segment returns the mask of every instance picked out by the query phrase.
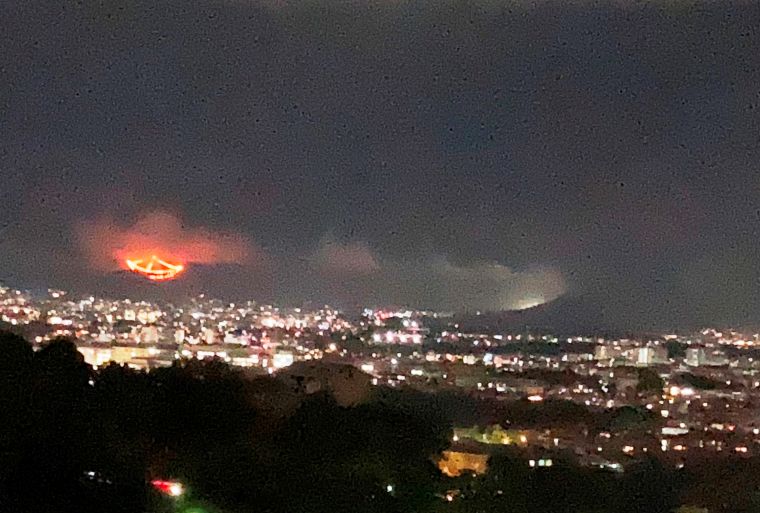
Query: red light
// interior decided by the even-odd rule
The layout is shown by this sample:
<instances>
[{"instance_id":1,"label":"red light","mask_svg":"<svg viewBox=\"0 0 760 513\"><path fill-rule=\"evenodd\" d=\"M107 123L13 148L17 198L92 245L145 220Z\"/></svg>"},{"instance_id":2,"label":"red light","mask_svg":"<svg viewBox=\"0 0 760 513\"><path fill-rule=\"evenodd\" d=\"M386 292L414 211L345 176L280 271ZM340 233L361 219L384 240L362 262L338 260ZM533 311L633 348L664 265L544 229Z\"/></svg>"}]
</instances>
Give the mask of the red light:
<instances>
[{"instance_id":1,"label":"red light","mask_svg":"<svg viewBox=\"0 0 760 513\"><path fill-rule=\"evenodd\" d=\"M181 483L175 481L157 480L151 481L152 486L162 493L173 497L177 497L183 494L184 489Z\"/></svg>"}]
</instances>

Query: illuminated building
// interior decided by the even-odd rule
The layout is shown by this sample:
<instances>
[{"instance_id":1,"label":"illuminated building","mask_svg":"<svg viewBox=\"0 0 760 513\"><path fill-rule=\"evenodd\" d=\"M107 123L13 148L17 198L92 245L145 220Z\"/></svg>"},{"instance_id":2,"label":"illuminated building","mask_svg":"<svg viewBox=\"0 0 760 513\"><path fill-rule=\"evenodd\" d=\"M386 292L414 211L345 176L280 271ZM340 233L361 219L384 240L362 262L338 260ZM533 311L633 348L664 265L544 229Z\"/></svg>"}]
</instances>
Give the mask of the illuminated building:
<instances>
[{"instance_id":1,"label":"illuminated building","mask_svg":"<svg viewBox=\"0 0 760 513\"><path fill-rule=\"evenodd\" d=\"M664 348L658 347L648 347L641 347L636 349L634 353L634 361L637 366L648 366L658 364L667 363L667 352Z\"/></svg>"},{"instance_id":2,"label":"illuminated building","mask_svg":"<svg viewBox=\"0 0 760 513\"><path fill-rule=\"evenodd\" d=\"M294 363L294 356L292 352L283 352L279 351L274 354L272 360L272 364L275 369L281 369L289 366Z\"/></svg>"},{"instance_id":3,"label":"illuminated building","mask_svg":"<svg viewBox=\"0 0 760 513\"><path fill-rule=\"evenodd\" d=\"M159 332L156 326L151 325L142 327L140 334L140 342L143 344L154 344L158 343L159 339Z\"/></svg>"},{"instance_id":4,"label":"illuminated building","mask_svg":"<svg viewBox=\"0 0 760 513\"><path fill-rule=\"evenodd\" d=\"M441 457L438 461L438 467L441 472L449 477L457 477L466 472L470 472L479 475L486 474L488 467L489 455L476 453L453 451L443 451Z\"/></svg>"},{"instance_id":5,"label":"illuminated building","mask_svg":"<svg viewBox=\"0 0 760 513\"><path fill-rule=\"evenodd\" d=\"M329 392L341 406L352 406L365 400L371 392L371 377L353 366L347 364L307 361L293 363L294 364L278 372L277 377L284 382L294 391L300 394L312 394L324 391Z\"/></svg>"},{"instance_id":6,"label":"illuminated building","mask_svg":"<svg viewBox=\"0 0 760 513\"><path fill-rule=\"evenodd\" d=\"M728 361L724 354L716 352L711 354L706 351L705 349L700 347L701 348L688 348L686 351L686 355L684 360L686 364L693 367L708 366L718 366L727 365Z\"/></svg>"},{"instance_id":7,"label":"illuminated building","mask_svg":"<svg viewBox=\"0 0 760 513\"><path fill-rule=\"evenodd\" d=\"M97 367L104 365L112 360L112 356L111 349L109 348L87 347L79 346L78 350L84 357L85 362L90 365Z\"/></svg>"}]
</instances>

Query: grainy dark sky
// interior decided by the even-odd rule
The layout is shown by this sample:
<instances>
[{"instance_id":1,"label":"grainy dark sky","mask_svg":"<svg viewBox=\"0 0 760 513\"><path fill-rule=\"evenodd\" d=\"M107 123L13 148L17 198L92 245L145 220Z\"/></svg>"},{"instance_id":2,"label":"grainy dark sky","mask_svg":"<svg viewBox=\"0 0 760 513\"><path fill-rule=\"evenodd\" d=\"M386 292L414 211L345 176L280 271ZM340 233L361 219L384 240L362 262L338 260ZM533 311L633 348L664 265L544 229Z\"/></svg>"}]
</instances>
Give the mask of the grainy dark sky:
<instances>
[{"instance_id":1,"label":"grainy dark sky","mask_svg":"<svg viewBox=\"0 0 760 513\"><path fill-rule=\"evenodd\" d=\"M15 285L60 287L115 294L155 291L127 278L93 268L77 238L78 227L106 217L123 230L158 211L171 214L188 230L221 231L250 245L253 262L199 266L158 294L205 292L286 301L387 302L455 309L517 308L565 295L581 325L629 327L674 326L706 322L760 322L760 3L745 1L326 1L46 1L2 2L0 12L0 279Z\"/></svg>"}]
</instances>

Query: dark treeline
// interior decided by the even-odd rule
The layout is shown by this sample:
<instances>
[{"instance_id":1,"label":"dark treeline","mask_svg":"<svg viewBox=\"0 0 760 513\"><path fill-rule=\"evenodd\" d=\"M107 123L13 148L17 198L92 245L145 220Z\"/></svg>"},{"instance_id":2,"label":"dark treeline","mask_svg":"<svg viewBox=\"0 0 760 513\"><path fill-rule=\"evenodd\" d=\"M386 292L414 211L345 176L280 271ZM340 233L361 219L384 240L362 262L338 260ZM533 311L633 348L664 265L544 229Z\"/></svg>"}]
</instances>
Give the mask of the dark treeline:
<instances>
[{"instance_id":1,"label":"dark treeline","mask_svg":"<svg viewBox=\"0 0 760 513\"><path fill-rule=\"evenodd\" d=\"M450 423L433 402L426 411L418 401L397 401L385 395L348 407L341 406L329 395L320 393L302 397L282 381L270 377L248 378L219 360L185 361L146 373L113 364L95 371L86 364L72 341L58 338L36 352L21 336L0 333L0 407L4 415L0 427L0 511L29 512L63 511L134 512L172 510L176 504L157 495L147 483L154 478L176 478L186 485L188 493L215 511L233 512L354 511L420 511L435 500L441 477L432 458L445 448L451 436Z\"/></svg>"},{"instance_id":2,"label":"dark treeline","mask_svg":"<svg viewBox=\"0 0 760 513\"><path fill-rule=\"evenodd\" d=\"M444 478L433 461L450 444L452 425L474 415L479 406L464 396L374 387L364 399L345 406L328 392L306 395L274 377L249 378L219 360L185 361L146 373L113 364L95 371L87 365L71 340L56 339L35 352L25 338L0 332L0 511L29 512L125 513L202 511L219 513L366 512L397 513L558 512L670 511L688 497L704 500L698 485L705 476L666 469L652 461L623 475L589 471L566 463L544 471L531 471L520 454L506 452L491 459L488 475L481 477ZM187 498L177 501L159 495L148 483L155 478L177 479L187 487ZM732 493L731 511L754 511L749 506L759 503L749 491L740 504ZM460 490L453 503L444 499L450 490ZM719 492L707 497L720 506ZM518 405L504 410L516 415ZM747 462L747 476L756 468Z\"/></svg>"}]
</instances>

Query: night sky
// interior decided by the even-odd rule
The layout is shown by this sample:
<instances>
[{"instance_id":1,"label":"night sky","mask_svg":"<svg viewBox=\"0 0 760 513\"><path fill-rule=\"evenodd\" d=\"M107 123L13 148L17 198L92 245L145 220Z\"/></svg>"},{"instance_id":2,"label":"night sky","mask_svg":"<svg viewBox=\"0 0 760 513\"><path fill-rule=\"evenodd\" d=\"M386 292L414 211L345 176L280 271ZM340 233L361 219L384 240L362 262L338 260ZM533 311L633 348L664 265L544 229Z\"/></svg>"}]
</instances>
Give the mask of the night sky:
<instances>
[{"instance_id":1,"label":"night sky","mask_svg":"<svg viewBox=\"0 0 760 513\"><path fill-rule=\"evenodd\" d=\"M20 287L60 287L80 292L174 297L203 291L230 299L246 297L295 304L310 300L347 306L388 303L456 310L518 309L558 298L555 306L581 326L635 328L690 326L705 323L760 323L760 3L745 1L360 1L44 1L2 2L0 22L0 280ZM245 256L225 256L222 249L192 267L181 280L157 287L100 262L109 234L151 229L156 218L163 222L153 235L244 251Z\"/></svg>"}]
</instances>

